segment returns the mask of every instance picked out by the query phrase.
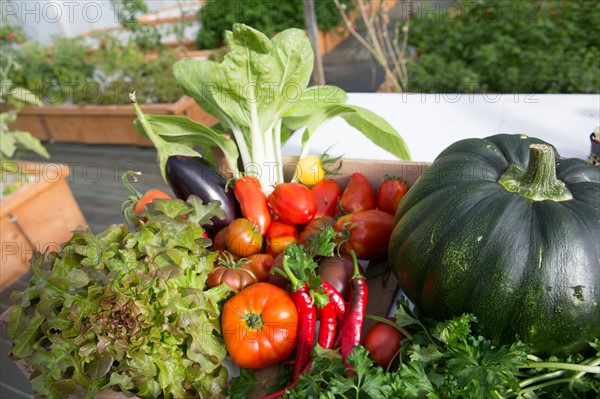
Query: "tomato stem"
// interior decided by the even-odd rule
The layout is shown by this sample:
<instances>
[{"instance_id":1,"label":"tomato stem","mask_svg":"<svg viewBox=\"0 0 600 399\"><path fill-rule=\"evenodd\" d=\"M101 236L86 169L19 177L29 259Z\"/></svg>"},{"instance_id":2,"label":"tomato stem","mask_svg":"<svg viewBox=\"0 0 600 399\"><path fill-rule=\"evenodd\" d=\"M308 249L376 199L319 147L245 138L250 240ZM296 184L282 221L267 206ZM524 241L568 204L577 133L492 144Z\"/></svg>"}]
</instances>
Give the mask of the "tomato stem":
<instances>
[{"instance_id":1,"label":"tomato stem","mask_svg":"<svg viewBox=\"0 0 600 399\"><path fill-rule=\"evenodd\" d=\"M240 317L244 320L246 324L250 329L257 330L262 330L264 323L261 314L253 312L252 308L252 304L250 304L249 307L249 312L245 314L240 315Z\"/></svg>"}]
</instances>

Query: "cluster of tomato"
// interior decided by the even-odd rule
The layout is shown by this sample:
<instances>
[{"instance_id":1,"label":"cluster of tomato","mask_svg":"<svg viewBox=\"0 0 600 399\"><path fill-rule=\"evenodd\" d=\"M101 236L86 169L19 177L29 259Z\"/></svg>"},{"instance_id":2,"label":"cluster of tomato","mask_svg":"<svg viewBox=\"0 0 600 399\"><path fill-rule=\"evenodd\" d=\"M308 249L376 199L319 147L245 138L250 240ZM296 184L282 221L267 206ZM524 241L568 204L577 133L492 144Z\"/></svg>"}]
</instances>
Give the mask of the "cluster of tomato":
<instances>
[{"instance_id":1,"label":"cluster of tomato","mask_svg":"<svg viewBox=\"0 0 600 399\"><path fill-rule=\"evenodd\" d=\"M344 189L334 180L324 179L309 187L299 182L278 184L270 195L265 195L258 179L252 176L238 178L233 185L233 191L240 206L242 215L217 233L214 238L214 249L220 252L219 264L207 282L209 288L225 282L237 291L261 281L267 281L284 288L288 282L278 274L268 272L273 267L281 268L284 249L291 243L306 244L311 237L321 232L329 225L340 234L340 253L348 256L324 260L324 270L340 262L345 263L346 274L339 276L345 278L351 275L352 263L348 257L353 250L358 259L371 260L384 258L387 254L388 242L393 228L394 214L400 201L407 191L407 184L399 178L387 177L378 188L378 193L362 173L353 173ZM342 281L332 281L342 294L346 294L347 289Z\"/></svg>"}]
</instances>

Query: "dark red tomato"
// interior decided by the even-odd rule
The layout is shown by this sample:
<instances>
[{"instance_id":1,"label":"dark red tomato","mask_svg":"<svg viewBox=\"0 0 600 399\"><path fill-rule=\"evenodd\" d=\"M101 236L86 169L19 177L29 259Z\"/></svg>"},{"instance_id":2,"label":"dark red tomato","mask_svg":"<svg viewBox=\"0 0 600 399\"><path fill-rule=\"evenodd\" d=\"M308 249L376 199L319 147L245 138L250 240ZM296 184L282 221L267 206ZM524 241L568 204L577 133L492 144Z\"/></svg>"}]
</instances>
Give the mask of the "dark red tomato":
<instances>
[{"instance_id":1,"label":"dark red tomato","mask_svg":"<svg viewBox=\"0 0 600 399\"><path fill-rule=\"evenodd\" d=\"M268 254L259 253L252 255L247 258L249 262L244 266L247 269L254 274L258 282L265 282L269 280L269 273L272 266L274 260L272 256Z\"/></svg>"},{"instance_id":2,"label":"dark red tomato","mask_svg":"<svg viewBox=\"0 0 600 399\"><path fill-rule=\"evenodd\" d=\"M144 210L147 204L151 203L153 200L158 198L163 199L171 199L171 196L164 192L158 189L151 189L146 192L133 206L133 211L139 216Z\"/></svg>"},{"instance_id":3,"label":"dark red tomato","mask_svg":"<svg viewBox=\"0 0 600 399\"><path fill-rule=\"evenodd\" d=\"M301 231L299 239L299 243L306 246L311 238L319 234L325 230L329 226L333 227L335 223L335 218L328 216L323 216L325 217L315 218L308 223Z\"/></svg>"},{"instance_id":4,"label":"dark red tomato","mask_svg":"<svg viewBox=\"0 0 600 399\"><path fill-rule=\"evenodd\" d=\"M378 189L377 198L377 209L395 215L398 205L408 190L406 183L400 178L386 177Z\"/></svg>"},{"instance_id":5,"label":"dark red tomato","mask_svg":"<svg viewBox=\"0 0 600 399\"><path fill-rule=\"evenodd\" d=\"M398 357L397 355L401 345L401 340L404 336L399 330L389 325L382 322L377 322L370 328L365 337L363 345L367 350L375 363L386 370L397 361ZM395 322L396 318L390 316L389 320Z\"/></svg>"},{"instance_id":6,"label":"dark red tomato","mask_svg":"<svg viewBox=\"0 0 600 399\"><path fill-rule=\"evenodd\" d=\"M284 271L283 266L283 259L284 253L281 253L275 257L269 274L269 278L268 282L281 288L286 289L289 283L288 279L279 273L274 270L277 269Z\"/></svg>"},{"instance_id":7,"label":"dark red tomato","mask_svg":"<svg viewBox=\"0 0 600 399\"><path fill-rule=\"evenodd\" d=\"M373 209L376 209L376 199L375 192L368 180L362 173L355 173L350 176L350 180L342 193L340 200L340 209L346 213L350 213Z\"/></svg>"},{"instance_id":8,"label":"dark red tomato","mask_svg":"<svg viewBox=\"0 0 600 399\"><path fill-rule=\"evenodd\" d=\"M235 290L239 291L258 282L257 278L252 271L248 269L249 260L244 258L236 260L233 256L228 256L223 253L219 254L224 257L219 258L218 264L211 273L207 276L206 283L208 288L211 288L223 283L228 285Z\"/></svg>"},{"instance_id":9,"label":"dark red tomato","mask_svg":"<svg viewBox=\"0 0 600 399\"><path fill-rule=\"evenodd\" d=\"M334 226L334 230L343 234L342 235L340 250L342 253L349 254L354 251L358 259L371 260L381 259L387 256L389 240L394 226L394 216L388 213L378 210L372 209L363 211L347 214L339 218Z\"/></svg>"},{"instance_id":10,"label":"dark red tomato","mask_svg":"<svg viewBox=\"0 0 600 399\"><path fill-rule=\"evenodd\" d=\"M227 227L224 228L218 231L213 240L213 245L215 250L220 251L226 251L227 249L226 241L227 235Z\"/></svg>"},{"instance_id":11,"label":"dark red tomato","mask_svg":"<svg viewBox=\"0 0 600 399\"><path fill-rule=\"evenodd\" d=\"M317 202L312 192L305 186L299 183L283 183L276 186L274 190L268 197L267 201L269 206L281 221L289 224L302 225L311 221L316 213L317 207Z\"/></svg>"},{"instance_id":12,"label":"dark red tomato","mask_svg":"<svg viewBox=\"0 0 600 399\"><path fill-rule=\"evenodd\" d=\"M241 212L243 217L248 219L256 225L261 236L265 234L268 227L271 221L271 215L267 203L267 199L257 178L253 176L244 176L234 182L233 189L234 193L237 200L240 205Z\"/></svg>"},{"instance_id":13,"label":"dark red tomato","mask_svg":"<svg viewBox=\"0 0 600 399\"><path fill-rule=\"evenodd\" d=\"M289 244L298 242L299 236L299 232L297 226L283 222L279 220L275 219L270 224L265 235L266 239L266 252L270 255L274 257L283 251Z\"/></svg>"},{"instance_id":14,"label":"dark red tomato","mask_svg":"<svg viewBox=\"0 0 600 399\"><path fill-rule=\"evenodd\" d=\"M319 262L318 273L322 279L331 284L342 296L348 302L350 295L351 278L354 274L354 268L353 261L350 255L340 254L340 256L325 257ZM364 275L363 269L359 266L362 274Z\"/></svg>"},{"instance_id":15,"label":"dark red tomato","mask_svg":"<svg viewBox=\"0 0 600 399\"><path fill-rule=\"evenodd\" d=\"M228 250L235 255L246 257L261 252L263 243L263 238L255 224L247 218L239 218L234 220L227 228L227 232L225 241Z\"/></svg>"},{"instance_id":16,"label":"dark red tomato","mask_svg":"<svg viewBox=\"0 0 600 399\"><path fill-rule=\"evenodd\" d=\"M342 194L342 190L338 183L333 180L326 179L320 181L313 186L311 190L317 202L317 210L314 218L320 218L324 216L328 216L332 217L336 215L338 210L338 203Z\"/></svg>"}]
</instances>

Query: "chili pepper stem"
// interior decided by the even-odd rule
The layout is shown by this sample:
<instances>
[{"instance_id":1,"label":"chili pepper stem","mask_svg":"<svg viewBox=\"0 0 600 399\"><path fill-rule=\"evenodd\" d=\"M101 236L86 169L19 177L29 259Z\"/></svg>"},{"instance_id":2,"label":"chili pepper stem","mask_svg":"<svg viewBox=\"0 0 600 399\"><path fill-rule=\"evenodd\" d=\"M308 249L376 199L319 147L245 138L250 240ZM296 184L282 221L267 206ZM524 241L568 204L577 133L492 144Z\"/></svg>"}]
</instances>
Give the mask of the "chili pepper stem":
<instances>
[{"instance_id":1,"label":"chili pepper stem","mask_svg":"<svg viewBox=\"0 0 600 399\"><path fill-rule=\"evenodd\" d=\"M354 269L354 273L351 279L360 278L364 278L364 276L360 271L360 270L357 257L354 250L352 250L351 253Z\"/></svg>"}]
</instances>

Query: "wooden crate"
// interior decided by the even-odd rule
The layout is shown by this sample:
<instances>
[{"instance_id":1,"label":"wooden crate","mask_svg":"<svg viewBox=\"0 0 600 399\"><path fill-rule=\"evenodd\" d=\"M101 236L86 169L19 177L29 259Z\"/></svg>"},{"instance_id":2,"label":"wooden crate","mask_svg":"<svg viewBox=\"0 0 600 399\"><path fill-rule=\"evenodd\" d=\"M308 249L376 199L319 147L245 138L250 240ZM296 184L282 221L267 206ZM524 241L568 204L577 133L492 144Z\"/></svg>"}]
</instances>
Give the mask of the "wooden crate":
<instances>
[{"instance_id":1,"label":"wooden crate","mask_svg":"<svg viewBox=\"0 0 600 399\"><path fill-rule=\"evenodd\" d=\"M146 146L152 146L151 140L141 136L135 129L133 123L136 117L135 111L132 105L62 105L28 106L21 109L16 122L10 125L10 129L27 131L41 140L47 141L74 142L93 144L124 144ZM141 106L144 113L150 114L187 116L197 122L207 125L213 124L217 120L200 108L192 98L185 96L173 104L145 104Z\"/></svg>"},{"instance_id":2,"label":"wooden crate","mask_svg":"<svg viewBox=\"0 0 600 399\"><path fill-rule=\"evenodd\" d=\"M58 249L62 243L70 238L72 230L79 226L86 225L85 219L68 185L69 168L65 165L50 163L22 163L20 169L31 176L31 181L11 194L0 200L0 224L2 252L0 267L0 289L6 288L21 276L29 271L29 262L34 249L43 253L46 249L54 250Z\"/></svg>"}]
</instances>

